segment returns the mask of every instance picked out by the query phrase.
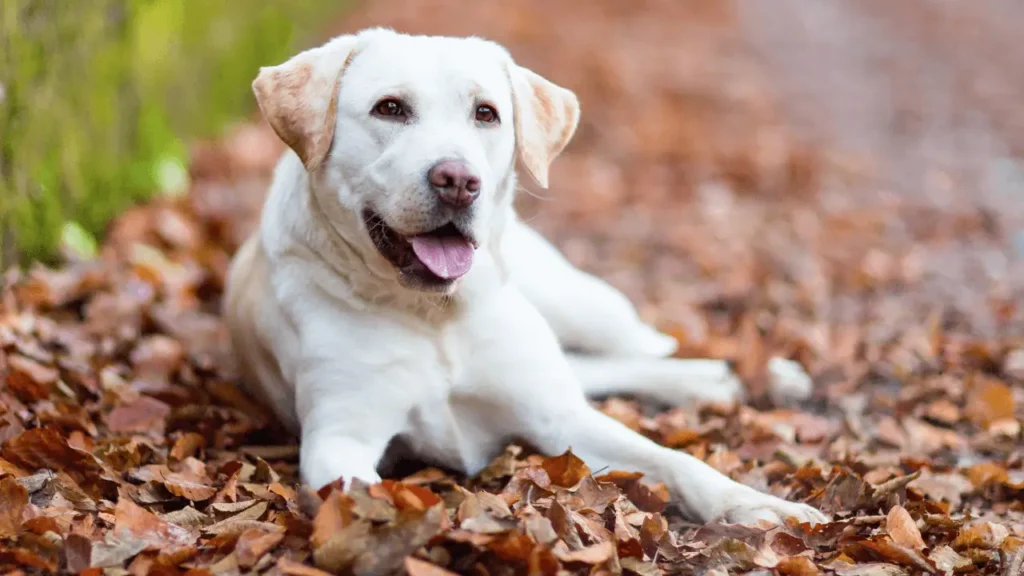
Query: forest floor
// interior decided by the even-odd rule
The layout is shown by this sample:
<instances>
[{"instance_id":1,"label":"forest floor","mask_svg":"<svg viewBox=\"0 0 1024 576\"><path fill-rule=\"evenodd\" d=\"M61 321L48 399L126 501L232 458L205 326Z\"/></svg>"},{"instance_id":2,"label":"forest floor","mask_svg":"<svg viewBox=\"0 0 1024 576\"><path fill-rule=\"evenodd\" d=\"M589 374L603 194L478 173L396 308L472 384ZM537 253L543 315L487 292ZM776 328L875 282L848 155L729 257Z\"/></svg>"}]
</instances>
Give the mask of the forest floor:
<instances>
[{"instance_id":1,"label":"forest floor","mask_svg":"<svg viewBox=\"0 0 1024 576\"><path fill-rule=\"evenodd\" d=\"M750 403L662 408L619 397L595 402L605 412L660 443L695 455L731 477L776 495L817 505L835 518L824 526L753 527L686 524L664 489L625 471L590 471L569 453L545 458L512 446L477 478L462 478L431 469L347 493L328 489L315 496L296 485L298 444L236 388L237 374L218 308L230 257L256 222L280 144L263 123L244 124L220 140L194 145L188 193L131 209L113 223L97 260L7 275L0 299L0 561L3 571L156 574L255 573L306 575L345 571L357 574L585 574L734 573L841 575L951 573L1021 574L1024 563L1024 456L1021 417L1024 412L1024 237L1016 214L939 166L909 194L881 186L878 162L810 138L791 127L778 91L743 39L742 16L719 2L644 2L648 12L601 0L581 12L570 3L534 0L505 3L382 0L355 11L337 30L384 23L412 31L486 35L506 43L522 63L579 93L584 115L577 137L553 168L551 191L521 195L521 212L578 266L598 274L628 294L647 319L679 338L682 356L730 359L749 387ZM798 405L775 406L764 392L765 363L776 353L797 360L815 377L814 397Z\"/></svg>"}]
</instances>

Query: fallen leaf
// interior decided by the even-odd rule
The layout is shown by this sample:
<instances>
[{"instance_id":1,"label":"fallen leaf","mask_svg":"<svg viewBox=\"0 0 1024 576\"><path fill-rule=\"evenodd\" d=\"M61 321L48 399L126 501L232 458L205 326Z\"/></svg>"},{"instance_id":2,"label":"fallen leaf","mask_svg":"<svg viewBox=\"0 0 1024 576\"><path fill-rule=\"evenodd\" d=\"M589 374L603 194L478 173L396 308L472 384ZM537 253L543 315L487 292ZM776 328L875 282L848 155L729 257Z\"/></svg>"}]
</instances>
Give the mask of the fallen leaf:
<instances>
[{"instance_id":1,"label":"fallen leaf","mask_svg":"<svg viewBox=\"0 0 1024 576\"><path fill-rule=\"evenodd\" d=\"M19 466L34 471L45 469L64 471L81 487L85 489L94 498L102 495L103 467L95 457L88 453L71 447L60 433L50 428L33 428L25 431L3 444L2 453L5 458Z\"/></svg>"},{"instance_id":2,"label":"fallen leaf","mask_svg":"<svg viewBox=\"0 0 1024 576\"><path fill-rule=\"evenodd\" d=\"M970 420L982 427L986 427L997 420L1014 417L1015 403L1013 393L1009 386L999 380L982 376L973 378L967 390L967 404L964 412Z\"/></svg>"},{"instance_id":3,"label":"fallen leaf","mask_svg":"<svg viewBox=\"0 0 1024 576\"><path fill-rule=\"evenodd\" d=\"M966 476L976 489L979 489L990 483L1001 483L1009 481L1009 476L1006 468L994 462L981 462L973 466L966 471Z\"/></svg>"},{"instance_id":4,"label":"fallen leaf","mask_svg":"<svg viewBox=\"0 0 1024 576\"><path fill-rule=\"evenodd\" d=\"M921 533L909 512L901 506L895 505L890 510L886 519L886 531L896 544L917 550L921 550L925 548L925 543L922 538Z\"/></svg>"},{"instance_id":5,"label":"fallen leaf","mask_svg":"<svg viewBox=\"0 0 1024 576\"><path fill-rule=\"evenodd\" d=\"M561 561L567 563L583 563L593 565L597 565L606 562L614 556L616 552L616 548L614 542L603 542L597 544L573 551L557 546L553 550L556 558Z\"/></svg>"},{"instance_id":6,"label":"fallen leaf","mask_svg":"<svg viewBox=\"0 0 1024 576\"><path fill-rule=\"evenodd\" d=\"M959 551L972 548L993 549L997 548L1010 533L1008 528L1002 525L986 521L979 521L962 527L955 539L951 544L952 548Z\"/></svg>"},{"instance_id":7,"label":"fallen leaf","mask_svg":"<svg viewBox=\"0 0 1024 576\"><path fill-rule=\"evenodd\" d=\"M238 565L243 568L252 568L266 554L279 544L285 537L284 532L266 532L256 529L250 529L241 533L235 546L235 552L237 556Z\"/></svg>"},{"instance_id":8,"label":"fallen leaf","mask_svg":"<svg viewBox=\"0 0 1024 576\"><path fill-rule=\"evenodd\" d=\"M13 354L7 358L8 372L6 382L11 391L23 402L34 402L47 399L59 377L59 371L55 368L44 365L37 361L19 354Z\"/></svg>"},{"instance_id":9,"label":"fallen leaf","mask_svg":"<svg viewBox=\"0 0 1024 576\"><path fill-rule=\"evenodd\" d=\"M782 559L775 568L781 575L788 576L814 576L820 573L815 564L809 558L802 556L796 556Z\"/></svg>"},{"instance_id":10,"label":"fallen leaf","mask_svg":"<svg viewBox=\"0 0 1024 576\"><path fill-rule=\"evenodd\" d=\"M570 487L574 486L578 483L586 476L590 475L590 470L583 461L574 455L570 449L560 456L544 458L542 466L553 485L566 487Z\"/></svg>"},{"instance_id":11,"label":"fallen leaf","mask_svg":"<svg viewBox=\"0 0 1024 576\"><path fill-rule=\"evenodd\" d=\"M150 432L158 435L163 433L166 419L170 413L170 407L164 403L148 396L140 396L137 400L129 404L114 408L107 416L107 424L110 430L117 433L141 433Z\"/></svg>"},{"instance_id":12,"label":"fallen leaf","mask_svg":"<svg viewBox=\"0 0 1024 576\"><path fill-rule=\"evenodd\" d=\"M196 455L198 451L206 446L206 439L201 435L194 432L188 432L178 437L169 453L169 457L174 461L180 461Z\"/></svg>"},{"instance_id":13,"label":"fallen leaf","mask_svg":"<svg viewBox=\"0 0 1024 576\"><path fill-rule=\"evenodd\" d=\"M199 534L160 518L151 512L135 504L128 498L119 498L114 511L114 529L119 534L126 534L139 541L146 543L148 548L155 550L164 550L190 546L198 539Z\"/></svg>"},{"instance_id":14,"label":"fallen leaf","mask_svg":"<svg viewBox=\"0 0 1024 576\"><path fill-rule=\"evenodd\" d=\"M328 572L290 560L284 557L280 557L275 565L282 573L288 576L332 576Z\"/></svg>"},{"instance_id":15,"label":"fallen leaf","mask_svg":"<svg viewBox=\"0 0 1024 576\"><path fill-rule=\"evenodd\" d=\"M24 512L28 502L28 491L15 479L11 477L0 478L0 539L13 538L18 534L24 517Z\"/></svg>"},{"instance_id":16,"label":"fallen leaf","mask_svg":"<svg viewBox=\"0 0 1024 576\"><path fill-rule=\"evenodd\" d=\"M404 567L409 576L454 576L456 574L445 569L428 562L410 556L405 558Z\"/></svg>"},{"instance_id":17,"label":"fallen leaf","mask_svg":"<svg viewBox=\"0 0 1024 576\"><path fill-rule=\"evenodd\" d=\"M928 556L931 561L935 564L936 569L944 573L948 573L968 567L973 564L970 559L962 556L946 544L935 548Z\"/></svg>"}]
</instances>

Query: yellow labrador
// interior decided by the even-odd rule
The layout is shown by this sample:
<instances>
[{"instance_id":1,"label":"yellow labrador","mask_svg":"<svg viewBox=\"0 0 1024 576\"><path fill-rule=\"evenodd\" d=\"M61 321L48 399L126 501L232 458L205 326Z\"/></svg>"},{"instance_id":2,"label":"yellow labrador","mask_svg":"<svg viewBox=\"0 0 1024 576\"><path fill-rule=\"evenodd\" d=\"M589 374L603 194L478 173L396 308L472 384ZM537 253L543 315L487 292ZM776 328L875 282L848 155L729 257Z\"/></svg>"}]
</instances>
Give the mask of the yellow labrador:
<instances>
[{"instance_id":1,"label":"yellow labrador","mask_svg":"<svg viewBox=\"0 0 1024 576\"><path fill-rule=\"evenodd\" d=\"M303 480L317 488L338 478L379 481L377 468L389 442L399 436L424 459L472 474L482 468L514 437L554 455L570 447L592 467L643 471L651 481L664 481L691 519L747 522L791 516L814 523L826 518L812 507L779 499L729 479L694 457L658 445L590 407L586 395L625 391L675 403L706 399L728 400L738 397L741 386L723 361L671 359L676 341L643 323L627 299L607 284L574 268L546 241L518 219L513 209L516 161L540 186L547 186L549 165L572 138L580 115L575 94L514 63L506 49L482 39L404 35L382 28L339 37L260 72L252 86L264 116L290 149L279 162L258 230L242 247L231 266L225 312L249 391L276 410L279 418L301 434L300 470ZM786 361L776 360L772 366L781 388L806 394L810 380Z\"/></svg>"}]
</instances>

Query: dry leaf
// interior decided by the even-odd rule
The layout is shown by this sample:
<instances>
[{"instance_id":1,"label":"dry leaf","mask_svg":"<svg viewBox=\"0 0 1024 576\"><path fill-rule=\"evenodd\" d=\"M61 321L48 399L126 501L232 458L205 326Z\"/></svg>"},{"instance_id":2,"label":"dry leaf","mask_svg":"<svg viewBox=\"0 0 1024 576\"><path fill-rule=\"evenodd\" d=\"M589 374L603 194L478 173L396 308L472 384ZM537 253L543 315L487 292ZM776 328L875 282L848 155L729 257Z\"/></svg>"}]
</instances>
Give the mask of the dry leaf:
<instances>
[{"instance_id":1,"label":"dry leaf","mask_svg":"<svg viewBox=\"0 0 1024 576\"><path fill-rule=\"evenodd\" d=\"M561 455L556 457L545 458L541 465L553 485L566 487L570 487L574 486L578 483L586 476L590 475L590 471L582 460L575 456L570 449Z\"/></svg>"},{"instance_id":2,"label":"dry leaf","mask_svg":"<svg viewBox=\"0 0 1024 576\"><path fill-rule=\"evenodd\" d=\"M820 573L813 562L806 557L800 556L796 556L782 559L776 566L776 570L782 575L787 576L814 576Z\"/></svg>"},{"instance_id":3,"label":"dry leaf","mask_svg":"<svg viewBox=\"0 0 1024 576\"><path fill-rule=\"evenodd\" d=\"M456 574L445 569L425 561L410 556L405 558L404 567L409 576L454 576Z\"/></svg>"},{"instance_id":4,"label":"dry leaf","mask_svg":"<svg viewBox=\"0 0 1024 576\"><path fill-rule=\"evenodd\" d=\"M925 543L915 522L908 512L902 506L896 505L891 508L886 519L886 531L896 544L917 550L921 550L925 547Z\"/></svg>"},{"instance_id":5,"label":"dry leaf","mask_svg":"<svg viewBox=\"0 0 1024 576\"><path fill-rule=\"evenodd\" d=\"M18 534L24 517L25 508L28 504L28 491L15 479L11 477L0 478L0 539L13 538Z\"/></svg>"},{"instance_id":6,"label":"dry leaf","mask_svg":"<svg viewBox=\"0 0 1024 576\"><path fill-rule=\"evenodd\" d=\"M285 535L281 532L265 532L258 529L250 529L241 533L235 546L235 552L239 566L243 568L252 568L264 555L269 552L283 540Z\"/></svg>"},{"instance_id":7,"label":"dry leaf","mask_svg":"<svg viewBox=\"0 0 1024 576\"><path fill-rule=\"evenodd\" d=\"M968 401L965 410L967 417L980 426L985 427L998 420L1014 417L1015 404L1013 393L1009 386L1002 382L988 377L979 376L974 378L967 390Z\"/></svg>"},{"instance_id":8,"label":"dry leaf","mask_svg":"<svg viewBox=\"0 0 1024 576\"><path fill-rule=\"evenodd\" d=\"M998 548L1009 534L1009 530L1005 526L986 521L979 521L963 527L959 532L951 545L955 550L965 550L971 548L993 549Z\"/></svg>"},{"instance_id":9,"label":"dry leaf","mask_svg":"<svg viewBox=\"0 0 1024 576\"><path fill-rule=\"evenodd\" d=\"M114 408L107 417L107 425L112 432L123 433L140 433L151 432L158 435L163 433L166 418L170 413L170 407L156 399L146 396L140 396L137 400L129 404Z\"/></svg>"}]
</instances>

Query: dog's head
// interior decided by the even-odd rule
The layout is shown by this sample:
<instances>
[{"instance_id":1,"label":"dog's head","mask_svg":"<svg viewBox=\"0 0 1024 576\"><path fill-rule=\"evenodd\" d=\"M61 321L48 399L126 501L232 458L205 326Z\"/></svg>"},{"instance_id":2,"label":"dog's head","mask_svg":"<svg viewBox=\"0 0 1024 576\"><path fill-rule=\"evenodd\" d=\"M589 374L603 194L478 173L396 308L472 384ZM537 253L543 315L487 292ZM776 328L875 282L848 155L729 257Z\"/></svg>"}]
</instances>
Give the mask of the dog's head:
<instances>
[{"instance_id":1,"label":"dog's head","mask_svg":"<svg viewBox=\"0 0 1024 576\"><path fill-rule=\"evenodd\" d=\"M501 46L481 39L403 35L384 29L369 29L358 34L338 37L322 46L301 53L281 65L263 68L252 86L263 113L280 138L298 155L315 183L326 184L331 198L362 223L364 258L383 258L395 269L402 284L421 289L447 291L471 266L475 250L485 241L495 213L512 202L515 158L540 186L546 187L549 165L571 139L579 119L579 106L575 94L516 64Z\"/></svg>"}]
</instances>

